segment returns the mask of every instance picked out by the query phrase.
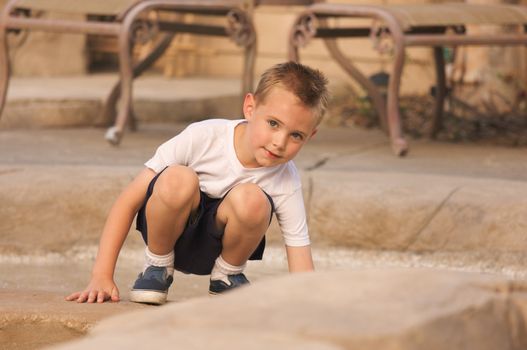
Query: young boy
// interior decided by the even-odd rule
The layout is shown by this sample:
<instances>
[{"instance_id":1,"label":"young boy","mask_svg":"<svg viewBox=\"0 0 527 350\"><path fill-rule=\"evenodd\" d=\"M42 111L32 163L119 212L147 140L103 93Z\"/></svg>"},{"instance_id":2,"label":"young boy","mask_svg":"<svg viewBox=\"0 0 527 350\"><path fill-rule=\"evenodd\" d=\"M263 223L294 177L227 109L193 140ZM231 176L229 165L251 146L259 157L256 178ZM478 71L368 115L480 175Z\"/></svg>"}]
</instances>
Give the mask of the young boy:
<instances>
[{"instance_id":1,"label":"young boy","mask_svg":"<svg viewBox=\"0 0 527 350\"><path fill-rule=\"evenodd\" d=\"M125 189L113 205L104 228L90 282L84 291L71 294L66 300L89 303L119 300L119 290L112 279L118 255L135 215L137 227L146 243L144 270L136 280L130 295L132 302L159 304L165 303L174 268L185 273L204 275L211 274L209 293L218 294L249 283L243 272L247 260L261 260L265 245L265 233L275 212L284 238L290 272L314 270L311 253L300 179L292 160L311 137L315 134L328 103L327 79L318 71L294 62L288 62L273 66L263 74L254 94L246 94L243 106L244 120L208 120L192 124L179 134L159 147L153 157L145 163L146 167Z\"/></svg>"}]
</instances>

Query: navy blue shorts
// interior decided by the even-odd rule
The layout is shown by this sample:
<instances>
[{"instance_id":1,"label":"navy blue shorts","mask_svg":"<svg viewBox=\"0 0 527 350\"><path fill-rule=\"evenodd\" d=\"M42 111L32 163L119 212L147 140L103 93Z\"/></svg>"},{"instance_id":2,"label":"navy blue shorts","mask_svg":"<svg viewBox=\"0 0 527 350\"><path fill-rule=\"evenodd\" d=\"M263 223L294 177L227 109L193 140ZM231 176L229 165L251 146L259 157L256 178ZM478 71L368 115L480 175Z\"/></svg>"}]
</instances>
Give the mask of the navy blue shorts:
<instances>
[{"instance_id":1,"label":"navy blue shorts","mask_svg":"<svg viewBox=\"0 0 527 350\"><path fill-rule=\"evenodd\" d=\"M215 222L217 210L223 199L224 198L217 199L208 197L205 193L200 192L200 201L197 216L193 218L192 222L187 222L183 232L176 242L174 249L175 257L174 268L182 272L200 275L206 275L210 274L214 265L215 261L222 251L222 244L223 230L217 230ZM152 194L154 185L162 171L151 180L148 188L144 202L137 214L136 225L136 229L141 232L144 242L148 243L148 233L146 215L145 211L148 200ZM265 235L258 246L248 260L261 260L265 249ZM272 208L271 217L274 212L274 204L272 198L264 192L269 200Z\"/></svg>"}]
</instances>

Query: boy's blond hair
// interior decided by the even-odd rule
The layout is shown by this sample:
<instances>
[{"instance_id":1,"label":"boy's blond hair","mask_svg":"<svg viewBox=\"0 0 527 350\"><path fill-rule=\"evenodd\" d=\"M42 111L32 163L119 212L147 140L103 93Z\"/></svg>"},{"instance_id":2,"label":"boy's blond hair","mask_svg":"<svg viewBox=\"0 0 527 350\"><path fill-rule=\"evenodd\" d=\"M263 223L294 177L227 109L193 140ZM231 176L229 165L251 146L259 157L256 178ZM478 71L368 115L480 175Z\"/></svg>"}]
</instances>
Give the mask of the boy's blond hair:
<instances>
[{"instance_id":1,"label":"boy's blond hair","mask_svg":"<svg viewBox=\"0 0 527 350\"><path fill-rule=\"evenodd\" d=\"M295 62L291 61L275 65L270 68L263 73L254 94L257 103L264 103L267 96L273 87L279 86L292 93L299 98L302 103L313 111L317 121L317 126L321 121L323 116L328 106L329 94L327 87L328 81L324 74L320 71Z\"/></svg>"}]
</instances>

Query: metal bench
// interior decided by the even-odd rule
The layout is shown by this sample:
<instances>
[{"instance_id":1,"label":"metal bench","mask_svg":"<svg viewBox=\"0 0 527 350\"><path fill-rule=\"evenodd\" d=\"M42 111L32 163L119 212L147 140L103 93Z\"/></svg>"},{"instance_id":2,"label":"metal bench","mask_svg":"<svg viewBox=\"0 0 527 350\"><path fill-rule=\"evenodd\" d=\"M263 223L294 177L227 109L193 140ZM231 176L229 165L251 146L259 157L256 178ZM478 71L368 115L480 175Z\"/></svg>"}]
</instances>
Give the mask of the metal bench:
<instances>
[{"instance_id":1,"label":"metal bench","mask_svg":"<svg viewBox=\"0 0 527 350\"><path fill-rule=\"evenodd\" d=\"M243 47L245 51L242 85L242 93L251 90L255 56L255 33L250 14L247 10L250 2L243 0L171 0L148 0L144 1L132 0L11 0L4 6L0 19L0 115L3 110L10 76L7 39L8 33L18 33L22 30L32 30L113 36L118 38L119 72L119 79L106 100L104 110L105 120L115 120L115 124L106 132L106 139L113 144L119 143L128 120L134 128L132 105L132 80L154 63L167 48L175 33L188 33L229 37L239 46ZM211 16L224 19L223 24L214 24L209 21L186 23L183 15L165 22L160 15L158 20L153 20L145 15L152 11L185 14L194 14L206 17ZM163 36L144 59L139 62L132 62L132 50L134 43L140 40L148 40L154 32L162 32ZM40 14L58 12L84 15L84 20L65 20L42 18ZM121 105L116 112L118 99Z\"/></svg>"},{"instance_id":2,"label":"metal bench","mask_svg":"<svg viewBox=\"0 0 527 350\"><path fill-rule=\"evenodd\" d=\"M392 148L396 155L403 156L408 152L408 145L402 134L399 106L399 91L404 62L406 47L422 46L433 47L436 70L436 97L433 125L430 133L433 137L440 127L446 90L443 47L453 47L461 45L527 45L527 7L515 5L484 5L457 3L402 5L364 5L323 3L312 5L297 17L291 31L289 42L289 59L299 60L299 48L305 46L313 38L323 38L330 54L343 69L365 89L370 97L383 126L389 132ZM338 46L336 38L358 38L370 37L376 40L386 36L392 40L394 59L389 78L386 102L377 86L369 79L349 60ZM484 25L515 26L516 32L507 31L502 33L486 34L473 34L467 31L466 25ZM371 26L347 25L355 19L363 20L368 19L372 20ZM345 25L335 25L335 18L348 18Z\"/></svg>"},{"instance_id":3,"label":"metal bench","mask_svg":"<svg viewBox=\"0 0 527 350\"><path fill-rule=\"evenodd\" d=\"M107 130L106 139L113 144L119 144L127 123L135 129L132 105L132 81L154 63L168 47L175 34L180 33L220 36L231 38L237 46L244 47L244 59L241 89L242 95L252 90L256 49L256 35L252 20L252 13L255 7L263 5L278 6L304 6L313 4L318 0L88 0L10 0L3 9L0 18L0 117L4 107L10 74L9 67L7 35L11 33L18 33L22 30L33 30L113 36L118 38L119 72L119 80L112 89L104 104L104 120L115 121L114 125ZM148 40L154 32L162 32L163 36L144 59L138 62L133 62L131 53L135 42ZM85 20L63 20L40 18L42 12L60 12L84 15ZM189 22L182 16L162 17L161 13L186 14L194 14L203 19ZM208 20L211 16L223 19L223 24ZM146 15L152 12L158 13L156 21Z\"/></svg>"}]
</instances>

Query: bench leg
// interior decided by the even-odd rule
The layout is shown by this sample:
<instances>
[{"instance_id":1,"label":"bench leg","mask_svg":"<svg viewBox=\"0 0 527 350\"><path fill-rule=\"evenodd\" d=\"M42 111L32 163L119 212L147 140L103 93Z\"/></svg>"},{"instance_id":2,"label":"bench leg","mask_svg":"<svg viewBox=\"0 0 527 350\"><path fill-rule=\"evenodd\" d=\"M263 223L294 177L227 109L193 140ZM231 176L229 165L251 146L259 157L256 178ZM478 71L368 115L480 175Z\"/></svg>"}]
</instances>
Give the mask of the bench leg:
<instances>
[{"instance_id":1,"label":"bench leg","mask_svg":"<svg viewBox=\"0 0 527 350\"><path fill-rule=\"evenodd\" d=\"M241 92L242 100L243 101L245 94L253 91L254 85L254 69L256 57L257 43L256 37L251 44L245 46L244 59L244 63Z\"/></svg>"},{"instance_id":2,"label":"bench leg","mask_svg":"<svg viewBox=\"0 0 527 350\"><path fill-rule=\"evenodd\" d=\"M241 82L240 106L244 106L243 105L244 100L247 93L252 93L254 88L254 69L256 57L257 43L257 38L255 38L252 43L245 46L244 51L244 57L243 70ZM239 111L241 115L243 115L243 111L241 108Z\"/></svg>"},{"instance_id":3,"label":"bench leg","mask_svg":"<svg viewBox=\"0 0 527 350\"><path fill-rule=\"evenodd\" d=\"M325 46L332 57L342 69L363 87L372 100L373 105L378 115L383 130L387 131L386 116L386 105L383 97L374 84L357 69L342 52L339 47L336 39L324 39ZM288 43L288 59L297 62L300 60L299 55L299 46L305 46L310 40L316 36L315 17L308 14L303 17L301 16L291 30ZM319 27L327 27L326 19L318 18L317 22Z\"/></svg>"},{"instance_id":4,"label":"bench leg","mask_svg":"<svg viewBox=\"0 0 527 350\"><path fill-rule=\"evenodd\" d=\"M294 45L295 44L290 41L289 40L288 47L288 51L287 56L289 61L298 62L299 62L299 51L298 46Z\"/></svg>"},{"instance_id":5,"label":"bench leg","mask_svg":"<svg viewBox=\"0 0 527 350\"><path fill-rule=\"evenodd\" d=\"M445 66L442 47L434 47L434 57L436 72L436 85L434 113L432 124L428 135L432 138L436 138L437 132L442 128L442 119L444 108L444 102L446 94L446 85Z\"/></svg>"},{"instance_id":6,"label":"bench leg","mask_svg":"<svg viewBox=\"0 0 527 350\"><path fill-rule=\"evenodd\" d=\"M166 51L175 35L172 33L165 34L148 55L135 65L132 73L134 78L139 76L154 63L155 63L160 56ZM117 106L118 101L121 91L121 79L119 79L113 87L110 93L105 100L103 114L103 119L105 123L112 124L116 122ZM130 117L130 122L135 122L136 117L132 114Z\"/></svg>"},{"instance_id":7,"label":"bench leg","mask_svg":"<svg viewBox=\"0 0 527 350\"><path fill-rule=\"evenodd\" d=\"M241 85L240 98L241 106L247 93L253 92L254 84L254 71L257 47L257 37L253 22L252 14L252 5L250 5L250 13L247 8L245 11L238 8L231 8L226 16L227 21L226 32L227 36L239 47L243 47L244 52Z\"/></svg>"},{"instance_id":8,"label":"bench leg","mask_svg":"<svg viewBox=\"0 0 527 350\"><path fill-rule=\"evenodd\" d=\"M0 119L5 107L10 76L10 67L8 40L8 34L6 24L11 13L15 1L11 1L5 5L1 12L0 25Z\"/></svg>"},{"instance_id":9,"label":"bench leg","mask_svg":"<svg viewBox=\"0 0 527 350\"><path fill-rule=\"evenodd\" d=\"M3 111L6 103L8 84L10 77L10 64L8 55L7 32L5 26L0 26L0 118Z\"/></svg>"},{"instance_id":10,"label":"bench leg","mask_svg":"<svg viewBox=\"0 0 527 350\"><path fill-rule=\"evenodd\" d=\"M394 56L393 71L390 77L387 94L388 96L388 104L387 108L388 118L388 122L390 134L392 150L398 156L402 156L406 155L408 148L407 141L403 138L400 113L399 98L399 90L404 63L404 46L401 41L399 41L394 38Z\"/></svg>"},{"instance_id":11,"label":"bench leg","mask_svg":"<svg viewBox=\"0 0 527 350\"><path fill-rule=\"evenodd\" d=\"M131 114L132 108L131 104L132 100L132 83L133 79L131 50L132 46L132 41L130 29L135 16L127 16L123 24L118 38L119 52L119 66L121 85L121 91L118 112L115 124L106 131L105 139L113 145L117 145L120 143L127 121Z\"/></svg>"},{"instance_id":12,"label":"bench leg","mask_svg":"<svg viewBox=\"0 0 527 350\"><path fill-rule=\"evenodd\" d=\"M381 94L374 84L356 68L342 52L338 46L335 39L326 39L324 42L329 52L333 58L340 66L346 72L365 89L368 95L371 99L374 107L378 115L382 129L386 132L388 132L386 117L386 106L385 101Z\"/></svg>"}]
</instances>

